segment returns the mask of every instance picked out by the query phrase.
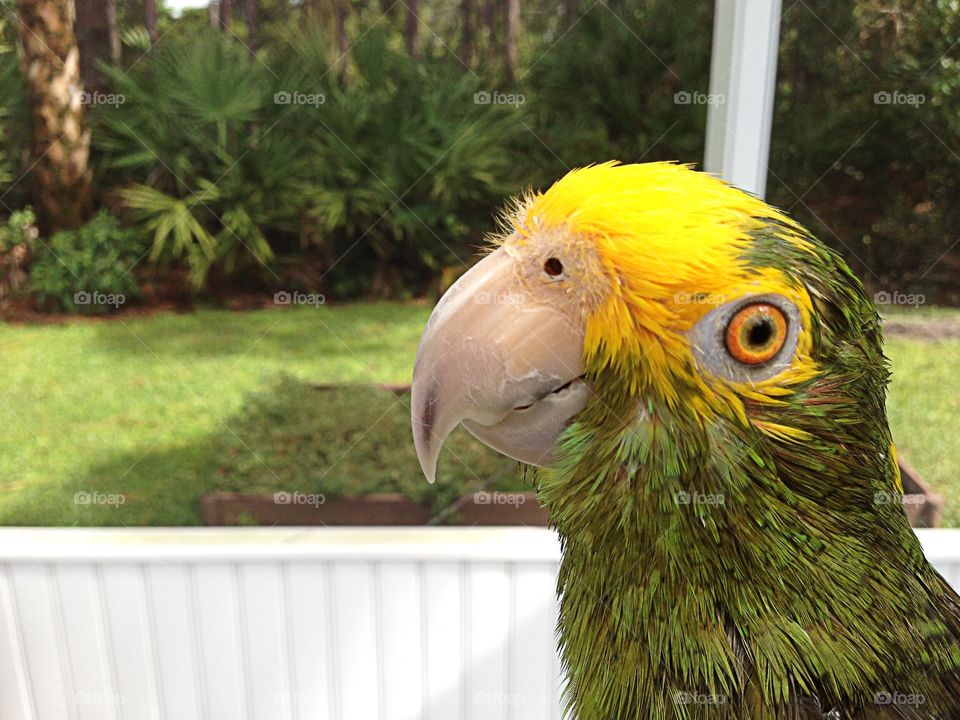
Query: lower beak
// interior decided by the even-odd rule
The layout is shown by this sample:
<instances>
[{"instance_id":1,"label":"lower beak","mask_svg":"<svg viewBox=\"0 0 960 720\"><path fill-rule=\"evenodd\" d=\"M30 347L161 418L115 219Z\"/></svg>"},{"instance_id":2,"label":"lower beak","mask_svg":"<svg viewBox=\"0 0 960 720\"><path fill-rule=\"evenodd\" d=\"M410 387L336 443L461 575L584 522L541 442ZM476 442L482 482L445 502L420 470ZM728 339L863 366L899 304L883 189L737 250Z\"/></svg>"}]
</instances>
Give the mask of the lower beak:
<instances>
[{"instance_id":1,"label":"lower beak","mask_svg":"<svg viewBox=\"0 0 960 720\"><path fill-rule=\"evenodd\" d=\"M448 290L432 313L423 334L417 356L412 387L412 423L416 450L423 471L430 483L434 480L438 456L444 439L460 423L485 444L510 457L532 465L549 464L557 437L586 403L591 391L582 378L583 321L561 307L559 293L540 292L544 299L537 300L523 277L521 264L501 247L476 264Z\"/></svg>"}]
</instances>

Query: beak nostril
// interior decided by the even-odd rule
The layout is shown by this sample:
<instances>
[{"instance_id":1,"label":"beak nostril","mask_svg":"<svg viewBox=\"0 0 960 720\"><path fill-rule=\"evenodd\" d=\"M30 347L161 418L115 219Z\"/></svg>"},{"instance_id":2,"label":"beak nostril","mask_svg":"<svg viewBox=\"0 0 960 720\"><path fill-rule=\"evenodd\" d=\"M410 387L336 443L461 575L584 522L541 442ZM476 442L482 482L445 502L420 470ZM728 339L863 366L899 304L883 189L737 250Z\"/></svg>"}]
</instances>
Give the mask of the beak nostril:
<instances>
[{"instance_id":1,"label":"beak nostril","mask_svg":"<svg viewBox=\"0 0 960 720\"><path fill-rule=\"evenodd\" d=\"M512 411L520 411L529 409L539 401L551 396L558 395L571 388L571 387L575 382L583 380L585 376L584 375L580 375L541 395L535 402L527 404L515 406Z\"/></svg>"}]
</instances>

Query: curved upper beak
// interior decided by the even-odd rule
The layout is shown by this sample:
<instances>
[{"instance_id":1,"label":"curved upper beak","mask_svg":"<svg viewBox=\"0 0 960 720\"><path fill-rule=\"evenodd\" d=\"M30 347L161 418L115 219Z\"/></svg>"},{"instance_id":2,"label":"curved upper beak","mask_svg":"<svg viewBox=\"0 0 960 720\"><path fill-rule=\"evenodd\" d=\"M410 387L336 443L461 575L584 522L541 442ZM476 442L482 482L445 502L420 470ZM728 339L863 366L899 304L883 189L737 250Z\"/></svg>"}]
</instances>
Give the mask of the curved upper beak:
<instances>
[{"instance_id":1,"label":"curved upper beak","mask_svg":"<svg viewBox=\"0 0 960 720\"><path fill-rule=\"evenodd\" d=\"M440 449L447 435L460 423L485 444L506 455L529 464L541 465L550 462L555 441L572 417L584 407L591 391L582 378L583 328L581 319L557 304L538 301L523 286L519 263L502 246L473 266L442 297L428 321L417 354L412 387L412 424L417 455L426 478L433 482Z\"/></svg>"}]
</instances>

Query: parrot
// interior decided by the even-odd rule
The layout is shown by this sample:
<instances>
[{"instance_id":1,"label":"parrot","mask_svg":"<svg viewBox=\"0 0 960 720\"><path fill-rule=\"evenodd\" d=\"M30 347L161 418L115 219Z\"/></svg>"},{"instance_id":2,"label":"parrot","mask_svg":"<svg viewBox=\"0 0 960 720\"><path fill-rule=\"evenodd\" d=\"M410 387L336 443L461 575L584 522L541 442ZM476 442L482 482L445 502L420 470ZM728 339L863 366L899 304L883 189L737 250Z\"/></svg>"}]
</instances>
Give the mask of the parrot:
<instances>
[{"instance_id":1,"label":"parrot","mask_svg":"<svg viewBox=\"0 0 960 720\"><path fill-rule=\"evenodd\" d=\"M881 321L871 298L843 259L785 213L715 176L675 162L624 164L614 161L573 169L542 192L529 191L508 203L482 257L443 294L426 323L415 360L411 393L413 442L424 474L432 483L444 438L460 423L485 445L520 462L560 541L557 639L565 677L563 695L567 716L575 720L940 720L960 718L960 598L928 562L903 510L901 480L885 407L890 368L883 352Z\"/></svg>"}]
</instances>

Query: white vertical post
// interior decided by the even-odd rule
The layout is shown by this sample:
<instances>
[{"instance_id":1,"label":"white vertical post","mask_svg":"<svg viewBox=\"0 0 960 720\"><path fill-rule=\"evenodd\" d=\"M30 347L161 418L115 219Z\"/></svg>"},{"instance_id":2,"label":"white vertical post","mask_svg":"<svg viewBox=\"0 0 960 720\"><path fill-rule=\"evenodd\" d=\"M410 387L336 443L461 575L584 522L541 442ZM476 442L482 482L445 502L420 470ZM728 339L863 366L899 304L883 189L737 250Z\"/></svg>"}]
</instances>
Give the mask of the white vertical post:
<instances>
[{"instance_id":1,"label":"white vertical post","mask_svg":"<svg viewBox=\"0 0 960 720\"><path fill-rule=\"evenodd\" d=\"M781 4L781 0L716 0L712 53L705 156L705 169L722 177L732 184L761 197L765 194L775 87Z\"/></svg>"}]
</instances>

